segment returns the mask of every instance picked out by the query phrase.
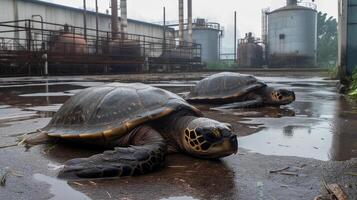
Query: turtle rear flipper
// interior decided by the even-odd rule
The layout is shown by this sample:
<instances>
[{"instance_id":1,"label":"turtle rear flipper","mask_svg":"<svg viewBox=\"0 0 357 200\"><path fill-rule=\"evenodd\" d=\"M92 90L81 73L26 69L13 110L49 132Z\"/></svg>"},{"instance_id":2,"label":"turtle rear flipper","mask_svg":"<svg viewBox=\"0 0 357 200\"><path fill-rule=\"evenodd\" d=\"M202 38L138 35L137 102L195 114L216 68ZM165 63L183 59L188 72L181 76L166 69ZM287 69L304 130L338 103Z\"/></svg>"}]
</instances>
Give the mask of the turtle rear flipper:
<instances>
[{"instance_id":1,"label":"turtle rear flipper","mask_svg":"<svg viewBox=\"0 0 357 200\"><path fill-rule=\"evenodd\" d=\"M114 177L129 176L143 174L162 168L164 164L165 155L167 150L167 147L165 142L161 135L155 130L147 126L142 126L129 133L131 146L127 147L116 147L114 150L106 151L101 154L94 155L88 158L78 158L67 161L64 168L60 172L59 177L64 178L91 178Z\"/></svg>"},{"instance_id":2,"label":"turtle rear flipper","mask_svg":"<svg viewBox=\"0 0 357 200\"><path fill-rule=\"evenodd\" d=\"M211 110L219 110L217 111L223 110L230 109L247 108L258 107L262 105L263 104L263 100L261 99L253 99L255 100L250 100L242 102L238 102L227 104L222 105L222 106L211 108Z\"/></svg>"}]
</instances>

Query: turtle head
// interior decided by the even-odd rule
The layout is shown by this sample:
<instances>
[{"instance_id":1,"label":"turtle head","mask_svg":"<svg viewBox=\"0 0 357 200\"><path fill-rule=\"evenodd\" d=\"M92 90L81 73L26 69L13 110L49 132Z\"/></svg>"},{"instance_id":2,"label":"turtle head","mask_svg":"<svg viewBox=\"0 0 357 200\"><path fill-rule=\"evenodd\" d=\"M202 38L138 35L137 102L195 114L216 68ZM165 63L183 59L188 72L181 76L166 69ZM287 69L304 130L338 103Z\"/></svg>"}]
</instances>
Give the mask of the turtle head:
<instances>
[{"instance_id":1,"label":"turtle head","mask_svg":"<svg viewBox=\"0 0 357 200\"><path fill-rule=\"evenodd\" d=\"M277 89L270 87L268 87L265 92L266 102L267 104L274 105L286 105L292 103L294 100L295 102L295 94L293 91L285 89Z\"/></svg>"},{"instance_id":2,"label":"turtle head","mask_svg":"<svg viewBox=\"0 0 357 200\"><path fill-rule=\"evenodd\" d=\"M205 158L218 158L227 156L237 152L238 145L237 140L237 136L232 133L232 129L230 124L222 123L211 119L205 118L196 118L188 123L187 127L184 131L182 139L182 145L184 150L188 153L196 157Z\"/></svg>"}]
</instances>

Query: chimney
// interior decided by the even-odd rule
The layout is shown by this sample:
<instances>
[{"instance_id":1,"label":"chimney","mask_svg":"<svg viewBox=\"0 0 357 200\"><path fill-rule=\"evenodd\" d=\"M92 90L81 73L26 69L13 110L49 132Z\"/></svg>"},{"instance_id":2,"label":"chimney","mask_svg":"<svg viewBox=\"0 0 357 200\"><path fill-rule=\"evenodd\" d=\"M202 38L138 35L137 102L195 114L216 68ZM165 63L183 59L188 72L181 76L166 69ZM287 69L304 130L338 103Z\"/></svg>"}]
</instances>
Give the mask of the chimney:
<instances>
[{"instance_id":1,"label":"chimney","mask_svg":"<svg viewBox=\"0 0 357 200\"><path fill-rule=\"evenodd\" d=\"M127 31L128 22L127 21L127 1L125 0L120 0L121 17L121 30L123 34L122 39L126 39L123 37L126 37Z\"/></svg>"},{"instance_id":2,"label":"chimney","mask_svg":"<svg viewBox=\"0 0 357 200\"><path fill-rule=\"evenodd\" d=\"M184 5L183 0L179 0L179 45L182 46L184 42L184 33L183 35L184 27Z\"/></svg>"},{"instance_id":3,"label":"chimney","mask_svg":"<svg viewBox=\"0 0 357 200\"><path fill-rule=\"evenodd\" d=\"M193 40L192 31L192 0L188 0L188 26L189 42L190 44L188 45L192 45Z\"/></svg>"},{"instance_id":4,"label":"chimney","mask_svg":"<svg viewBox=\"0 0 357 200\"><path fill-rule=\"evenodd\" d=\"M296 6L297 4L297 0L287 0L287 6Z\"/></svg>"},{"instance_id":5,"label":"chimney","mask_svg":"<svg viewBox=\"0 0 357 200\"><path fill-rule=\"evenodd\" d=\"M119 22L118 17L118 9L117 0L111 0L111 24L112 38L113 40L117 39L118 34L119 30L118 26Z\"/></svg>"}]
</instances>

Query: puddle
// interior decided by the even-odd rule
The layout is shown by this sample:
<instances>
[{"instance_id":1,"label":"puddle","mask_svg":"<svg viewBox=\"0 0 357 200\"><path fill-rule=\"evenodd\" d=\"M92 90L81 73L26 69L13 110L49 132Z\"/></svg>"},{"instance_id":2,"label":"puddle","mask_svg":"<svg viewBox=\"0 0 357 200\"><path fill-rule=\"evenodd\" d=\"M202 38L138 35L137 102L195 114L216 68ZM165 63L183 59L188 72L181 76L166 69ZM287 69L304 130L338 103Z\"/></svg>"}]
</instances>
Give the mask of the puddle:
<instances>
[{"instance_id":1,"label":"puddle","mask_svg":"<svg viewBox=\"0 0 357 200\"><path fill-rule=\"evenodd\" d=\"M159 199L162 200L199 200L199 199L188 196L181 196L177 197L173 197Z\"/></svg>"},{"instance_id":2,"label":"puddle","mask_svg":"<svg viewBox=\"0 0 357 200\"><path fill-rule=\"evenodd\" d=\"M56 171L64 167L64 165L55 164L53 163L49 163L48 165L48 169L52 171Z\"/></svg>"},{"instance_id":3,"label":"puddle","mask_svg":"<svg viewBox=\"0 0 357 200\"><path fill-rule=\"evenodd\" d=\"M0 109L0 123L15 121L20 120L29 119L35 117L39 115L35 112L33 111L24 111L23 109L7 107L3 107L5 108Z\"/></svg>"},{"instance_id":4,"label":"puddle","mask_svg":"<svg viewBox=\"0 0 357 200\"><path fill-rule=\"evenodd\" d=\"M52 104L54 105L44 106L37 106L26 108L26 110L40 111L45 112L55 112L60 108L62 104Z\"/></svg>"},{"instance_id":5,"label":"puddle","mask_svg":"<svg viewBox=\"0 0 357 200\"><path fill-rule=\"evenodd\" d=\"M322 121L321 124L314 126L309 126L308 124L299 126L290 125L282 126L284 127L279 126L276 128L265 128L258 132L249 136L239 138L239 147L250 150L261 154L268 155L293 156L312 158L325 161L330 159L329 154L329 150L331 145L332 137L333 136L328 128L328 123Z\"/></svg>"},{"instance_id":6,"label":"puddle","mask_svg":"<svg viewBox=\"0 0 357 200\"><path fill-rule=\"evenodd\" d=\"M285 88L292 88L297 86L301 87L296 91L297 100L288 107L295 112L295 116L276 118L254 115L238 120L249 127L259 128L256 133L239 138L239 146L251 151L266 155L293 156L318 159L319 160L347 160L357 156L357 138L352 134L356 131L357 120L350 116L344 116L343 113L347 110L351 110L351 106L335 92L335 81L325 81L320 78L298 79L283 78L281 81L290 81L292 82L281 83L279 77L279 84L283 84ZM276 81L270 78L262 78L271 81ZM265 109L256 109L258 113ZM231 115L238 115L235 111Z\"/></svg>"},{"instance_id":7,"label":"puddle","mask_svg":"<svg viewBox=\"0 0 357 200\"><path fill-rule=\"evenodd\" d=\"M55 96L53 97L60 96L71 96L75 95L71 93L59 92L49 92L47 93L38 93L24 94L18 95L21 97L38 97Z\"/></svg>"},{"instance_id":8,"label":"puddle","mask_svg":"<svg viewBox=\"0 0 357 200\"><path fill-rule=\"evenodd\" d=\"M301 77L257 77L269 85L281 88L293 89L296 93L297 100L290 105L279 108L238 109L227 112L211 112L207 106L196 105L212 118L229 122L243 124L244 128L254 129L255 133L239 139L240 147L267 155L276 155L295 156L313 158L321 160L344 160L357 156L357 142L353 134L357 128L357 120L354 114L347 114L352 111L352 106L347 104L336 92L336 81L325 80L320 77L305 78ZM18 78L4 83L0 88L0 125L4 128L0 129L1 135L9 135L23 133L25 127L32 130L41 123L47 122L50 118L68 98L82 89L88 87L106 84L102 81L91 81L71 80L64 78L59 78L51 80L31 79L24 79ZM171 81L149 81L151 85L163 88L182 95L186 94L196 81L178 80ZM26 119L41 119L38 123ZM4 120L11 123L1 125Z\"/></svg>"},{"instance_id":9,"label":"puddle","mask_svg":"<svg viewBox=\"0 0 357 200\"><path fill-rule=\"evenodd\" d=\"M43 182L49 185L50 185L50 193L54 196L49 199L52 200L63 200L67 199L84 200L88 200L92 199L90 198L84 194L75 190L71 187L68 185L66 181L61 180L40 174L34 174L33 178L38 181Z\"/></svg>"}]
</instances>

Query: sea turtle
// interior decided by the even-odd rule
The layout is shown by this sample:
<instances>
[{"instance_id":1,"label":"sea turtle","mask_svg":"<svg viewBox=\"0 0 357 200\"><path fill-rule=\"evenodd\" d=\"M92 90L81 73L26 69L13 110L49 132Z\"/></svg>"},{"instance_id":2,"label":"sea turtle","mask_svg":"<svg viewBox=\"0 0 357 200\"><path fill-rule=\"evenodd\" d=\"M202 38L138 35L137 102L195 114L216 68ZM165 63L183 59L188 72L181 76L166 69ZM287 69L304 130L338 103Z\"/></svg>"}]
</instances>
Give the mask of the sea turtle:
<instances>
[{"instance_id":1,"label":"sea turtle","mask_svg":"<svg viewBox=\"0 0 357 200\"><path fill-rule=\"evenodd\" d=\"M271 106L277 106L289 104L295 100L295 95L293 91L282 89L277 89L268 86L254 77L254 76L237 73L227 72L224 72L212 75L198 82L196 86L188 93L185 99L190 102L221 104L225 104L223 105L212 109L230 109L235 108L256 107L268 105Z\"/></svg>"},{"instance_id":2,"label":"sea turtle","mask_svg":"<svg viewBox=\"0 0 357 200\"><path fill-rule=\"evenodd\" d=\"M85 178L91 178L138 175L147 173L162 167L164 163L164 159L167 152L182 152L199 158L214 159L227 156L237 152L237 137L233 133L229 124L219 122L212 119L204 118L200 111L175 94L165 90L140 83L111 83L82 90L64 103L46 127L40 129L38 133L24 141L28 144L37 144L53 140L83 143L87 145L102 145L111 149L101 154L94 155L87 158L76 158L65 162L64 167L60 172L59 177L70 178L76 177Z\"/></svg>"}]
</instances>

